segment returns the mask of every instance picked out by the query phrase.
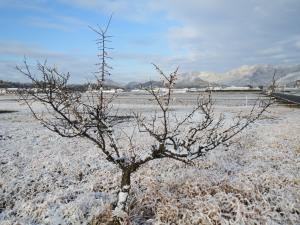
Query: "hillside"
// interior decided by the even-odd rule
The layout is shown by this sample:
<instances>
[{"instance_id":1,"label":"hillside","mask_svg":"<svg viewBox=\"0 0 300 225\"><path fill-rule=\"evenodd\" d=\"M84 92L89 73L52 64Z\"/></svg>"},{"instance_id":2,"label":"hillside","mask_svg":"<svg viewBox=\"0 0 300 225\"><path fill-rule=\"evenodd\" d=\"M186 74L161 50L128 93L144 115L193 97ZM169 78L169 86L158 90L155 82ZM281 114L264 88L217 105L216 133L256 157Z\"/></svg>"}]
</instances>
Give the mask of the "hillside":
<instances>
[{"instance_id":1,"label":"hillside","mask_svg":"<svg viewBox=\"0 0 300 225\"><path fill-rule=\"evenodd\" d=\"M250 65L246 65L230 71L223 74L212 73L208 72L200 72L196 73L196 72L187 75L188 79L191 77L195 78L196 77L205 80L209 82L215 82L222 85L236 86L240 86L253 85L251 86L267 85L271 83L273 76L275 70L276 72L276 78L278 81L278 83L283 85L300 79L300 65L254 65L248 66Z\"/></svg>"}]
</instances>

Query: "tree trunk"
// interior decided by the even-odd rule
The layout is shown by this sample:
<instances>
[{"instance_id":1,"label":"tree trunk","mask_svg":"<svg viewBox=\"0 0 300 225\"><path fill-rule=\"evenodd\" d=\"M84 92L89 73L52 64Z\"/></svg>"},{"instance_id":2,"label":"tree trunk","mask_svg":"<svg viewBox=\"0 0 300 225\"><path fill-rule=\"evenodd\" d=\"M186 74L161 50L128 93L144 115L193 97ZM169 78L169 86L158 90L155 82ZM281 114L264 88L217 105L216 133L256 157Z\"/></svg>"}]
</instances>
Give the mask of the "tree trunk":
<instances>
[{"instance_id":1,"label":"tree trunk","mask_svg":"<svg viewBox=\"0 0 300 225\"><path fill-rule=\"evenodd\" d=\"M122 170L122 177L120 191L118 194L118 198L117 205L113 212L114 216L120 219L124 219L127 215L126 209L127 210L128 199L130 188L130 180L132 171L131 168L126 168Z\"/></svg>"}]
</instances>

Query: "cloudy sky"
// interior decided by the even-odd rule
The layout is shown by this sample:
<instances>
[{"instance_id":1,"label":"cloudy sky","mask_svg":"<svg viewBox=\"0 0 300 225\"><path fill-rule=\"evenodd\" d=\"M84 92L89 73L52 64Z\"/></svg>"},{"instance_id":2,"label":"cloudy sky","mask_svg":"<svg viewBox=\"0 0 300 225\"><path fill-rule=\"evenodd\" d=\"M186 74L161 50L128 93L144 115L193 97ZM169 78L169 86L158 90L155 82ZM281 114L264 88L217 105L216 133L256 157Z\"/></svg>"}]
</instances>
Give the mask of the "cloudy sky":
<instances>
[{"instance_id":1,"label":"cloudy sky","mask_svg":"<svg viewBox=\"0 0 300 225\"><path fill-rule=\"evenodd\" d=\"M96 69L97 57L97 48L95 44L96 34L91 31L88 26L104 25L112 12L113 18L109 32L113 36L111 45L114 49L110 52L114 60L110 63L114 66L112 79L123 83L132 80L142 81L157 78L153 69L152 62L161 66L164 70L170 71L179 65L181 72L205 71L224 72L243 65L262 64L291 64L300 63L300 0L295 0L0 0L0 80L24 81L24 77L15 71L14 67L21 64L25 55L33 66L37 60L43 61L47 58L48 64L55 66L64 72L71 72L72 76L71 82L75 83L89 81L93 78L93 73Z\"/></svg>"}]
</instances>

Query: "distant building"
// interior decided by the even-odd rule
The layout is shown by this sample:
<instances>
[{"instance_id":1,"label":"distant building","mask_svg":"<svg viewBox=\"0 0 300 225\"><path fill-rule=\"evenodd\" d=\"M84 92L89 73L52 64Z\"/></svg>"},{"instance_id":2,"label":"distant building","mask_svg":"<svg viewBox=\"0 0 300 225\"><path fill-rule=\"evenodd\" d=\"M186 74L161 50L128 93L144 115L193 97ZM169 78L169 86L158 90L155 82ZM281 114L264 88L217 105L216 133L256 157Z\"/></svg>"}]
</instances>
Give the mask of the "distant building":
<instances>
[{"instance_id":1,"label":"distant building","mask_svg":"<svg viewBox=\"0 0 300 225\"><path fill-rule=\"evenodd\" d=\"M6 90L6 94L17 94L19 90L18 88L7 88Z\"/></svg>"},{"instance_id":2,"label":"distant building","mask_svg":"<svg viewBox=\"0 0 300 225\"><path fill-rule=\"evenodd\" d=\"M197 88L190 88L189 87L188 92L197 92L198 91Z\"/></svg>"},{"instance_id":3,"label":"distant building","mask_svg":"<svg viewBox=\"0 0 300 225\"><path fill-rule=\"evenodd\" d=\"M173 89L173 93L186 93L188 90L188 88L184 88L180 89Z\"/></svg>"},{"instance_id":4,"label":"distant building","mask_svg":"<svg viewBox=\"0 0 300 225\"><path fill-rule=\"evenodd\" d=\"M210 86L206 88L205 91L220 91L224 89L221 87L214 86Z\"/></svg>"},{"instance_id":5,"label":"distant building","mask_svg":"<svg viewBox=\"0 0 300 225\"><path fill-rule=\"evenodd\" d=\"M118 88L117 90L116 88L116 93L120 93L124 92L124 89L120 88Z\"/></svg>"},{"instance_id":6,"label":"distant building","mask_svg":"<svg viewBox=\"0 0 300 225\"><path fill-rule=\"evenodd\" d=\"M103 93L116 93L116 90L114 89L110 89L106 90L103 90Z\"/></svg>"},{"instance_id":7,"label":"distant building","mask_svg":"<svg viewBox=\"0 0 300 225\"><path fill-rule=\"evenodd\" d=\"M249 86L243 87L229 86L231 87L226 87L221 90L226 91L259 91L262 90L258 87L254 87L256 88Z\"/></svg>"},{"instance_id":8,"label":"distant building","mask_svg":"<svg viewBox=\"0 0 300 225\"><path fill-rule=\"evenodd\" d=\"M166 88L160 88L158 87L153 89L154 92L158 92L162 94L163 94L168 92L168 89Z\"/></svg>"},{"instance_id":9,"label":"distant building","mask_svg":"<svg viewBox=\"0 0 300 225\"><path fill-rule=\"evenodd\" d=\"M132 93L143 94L148 93L146 90L142 89L132 89L131 91Z\"/></svg>"},{"instance_id":10,"label":"distant building","mask_svg":"<svg viewBox=\"0 0 300 225\"><path fill-rule=\"evenodd\" d=\"M6 94L7 91L6 88L0 88L0 94Z\"/></svg>"}]
</instances>

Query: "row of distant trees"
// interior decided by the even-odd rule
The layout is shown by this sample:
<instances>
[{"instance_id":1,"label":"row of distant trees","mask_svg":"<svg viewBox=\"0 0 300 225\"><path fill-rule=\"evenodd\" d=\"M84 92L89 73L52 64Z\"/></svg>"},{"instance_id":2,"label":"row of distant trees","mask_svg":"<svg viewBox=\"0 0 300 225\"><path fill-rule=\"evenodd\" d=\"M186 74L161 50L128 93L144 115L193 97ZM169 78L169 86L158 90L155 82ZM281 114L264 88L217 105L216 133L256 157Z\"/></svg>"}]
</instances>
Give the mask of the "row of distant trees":
<instances>
[{"instance_id":1,"label":"row of distant trees","mask_svg":"<svg viewBox=\"0 0 300 225\"><path fill-rule=\"evenodd\" d=\"M6 81L0 80L0 88L33 88L33 84L29 83L25 83L15 82Z\"/></svg>"},{"instance_id":2,"label":"row of distant trees","mask_svg":"<svg viewBox=\"0 0 300 225\"><path fill-rule=\"evenodd\" d=\"M34 88L34 85L31 83L27 83L13 82L0 80L0 88ZM90 87L91 89L95 89L97 88L97 84L92 83L85 83L83 84L68 84L68 88L71 90L76 91L83 92L87 91ZM129 85L126 86L125 89L133 89L137 87L143 86L144 87L162 87L163 85L163 83L162 82L154 81L150 81L142 84L136 84L131 86ZM113 85L107 84L104 84L104 89L119 88L121 87ZM264 86L260 86L259 87L262 91L263 87ZM248 86L248 87L253 88L253 86L249 85ZM190 87L184 87L187 88L192 88Z\"/></svg>"},{"instance_id":3,"label":"row of distant trees","mask_svg":"<svg viewBox=\"0 0 300 225\"><path fill-rule=\"evenodd\" d=\"M37 86L31 83L27 83L13 82L0 80L0 88L34 88ZM87 83L83 84L69 84L67 89L75 91L83 92L87 91L90 86L92 89L96 89L97 84L92 84ZM117 87L109 85L105 86L105 89L117 88Z\"/></svg>"}]
</instances>

